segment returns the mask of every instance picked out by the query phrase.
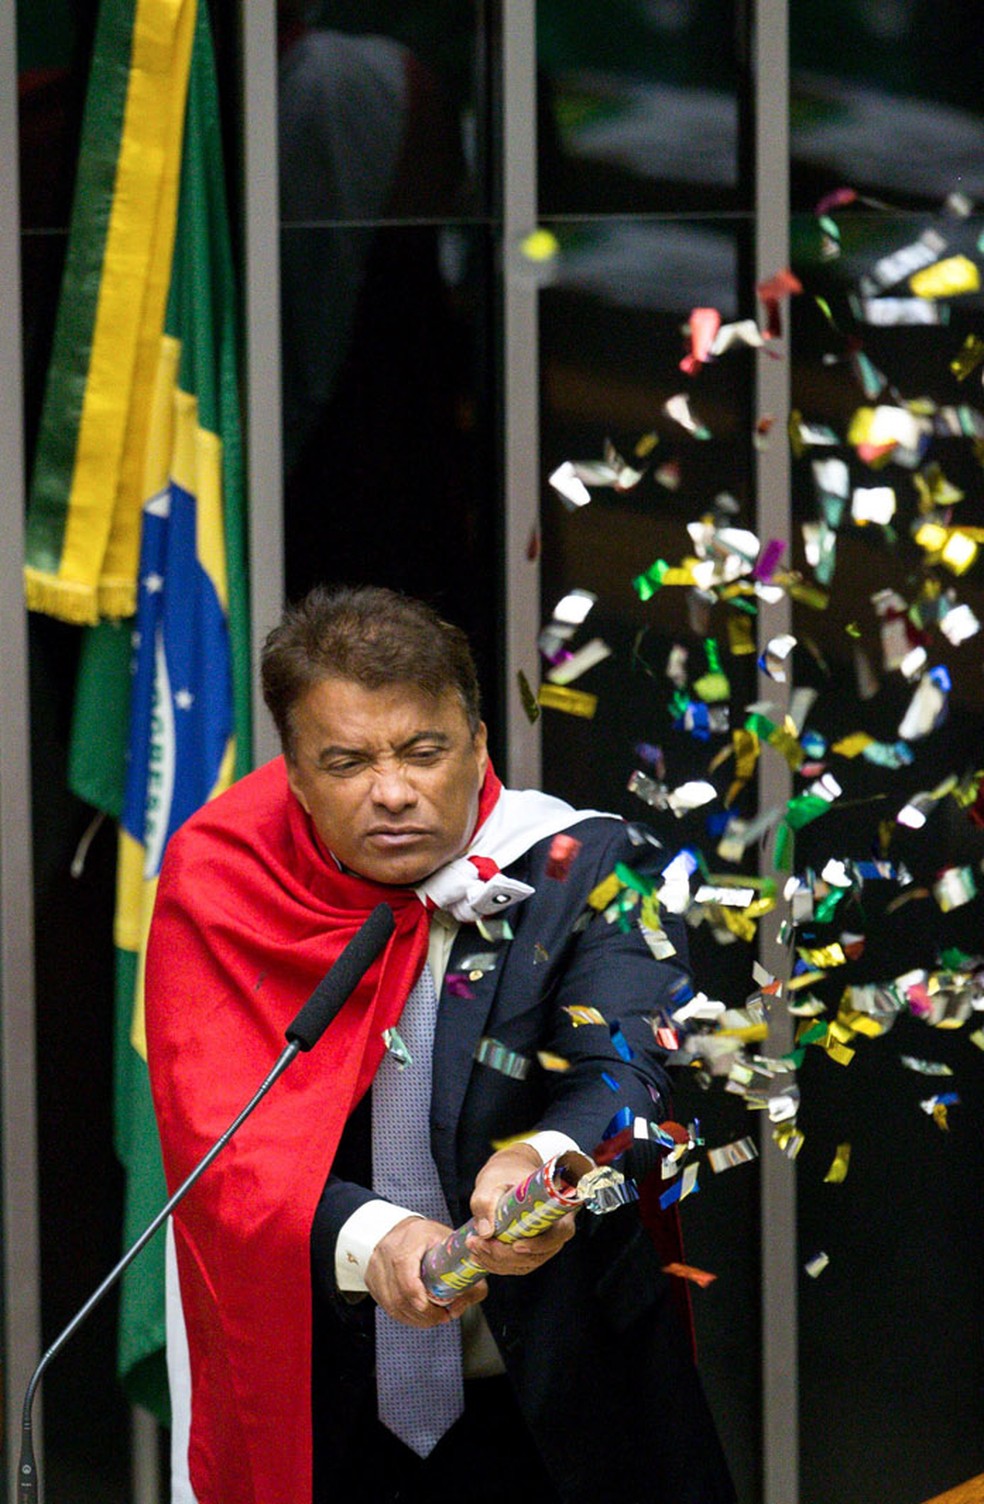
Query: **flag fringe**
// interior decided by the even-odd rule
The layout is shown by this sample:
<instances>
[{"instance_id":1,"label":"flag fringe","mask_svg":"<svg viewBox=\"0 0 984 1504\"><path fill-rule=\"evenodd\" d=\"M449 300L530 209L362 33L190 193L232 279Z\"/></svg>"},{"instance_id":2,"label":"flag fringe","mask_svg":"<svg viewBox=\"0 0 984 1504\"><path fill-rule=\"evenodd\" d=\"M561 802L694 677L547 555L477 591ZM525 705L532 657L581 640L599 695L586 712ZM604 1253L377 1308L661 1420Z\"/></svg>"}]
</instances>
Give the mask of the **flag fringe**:
<instances>
[{"instance_id":1,"label":"flag fringe","mask_svg":"<svg viewBox=\"0 0 984 1504\"><path fill-rule=\"evenodd\" d=\"M98 584L98 606L101 617L119 619L132 616L136 613L137 599L137 589L134 579L103 579Z\"/></svg>"},{"instance_id":2,"label":"flag fringe","mask_svg":"<svg viewBox=\"0 0 984 1504\"><path fill-rule=\"evenodd\" d=\"M94 625L98 620L98 605L96 591L92 586L65 580L26 565L24 572L26 606L31 611L40 612L74 625Z\"/></svg>"}]
</instances>

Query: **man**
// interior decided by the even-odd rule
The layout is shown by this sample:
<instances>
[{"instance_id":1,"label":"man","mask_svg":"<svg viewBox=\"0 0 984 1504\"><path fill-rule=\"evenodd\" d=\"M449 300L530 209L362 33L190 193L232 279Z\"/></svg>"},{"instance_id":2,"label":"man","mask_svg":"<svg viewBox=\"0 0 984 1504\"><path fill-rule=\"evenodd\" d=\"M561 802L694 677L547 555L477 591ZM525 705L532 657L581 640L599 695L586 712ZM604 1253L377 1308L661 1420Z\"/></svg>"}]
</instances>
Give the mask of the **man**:
<instances>
[{"instance_id":1,"label":"man","mask_svg":"<svg viewBox=\"0 0 984 1504\"><path fill-rule=\"evenodd\" d=\"M667 1082L650 1022L686 976L682 927L667 920L676 955L657 962L638 923L612 923L587 900L618 865L655 877L660 851L617 818L576 811L539 793L503 790L490 765L474 667L465 637L423 604L371 588L313 591L267 638L262 688L285 753L204 808L169 842L149 945L147 987L149 1063L169 1182L174 1187L236 1114L280 1051L284 1027L381 897L394 912L395 934L315 1049L297 1059L174 1215L183 1328L171 1339L178 1448L174 1472L198 1504L344 1499L387 1500L498 1499L520 1487L523 1498L651 1504L729 1504L735 1497L661 1262L633 1207L561 1221L536 1238L505 1246L489 1236L498 1198L562 1148L594 1149L618 1112L659 1120L667 1115ZM419 1275L422 1255L471 1214L477 1221L470 1252L490 1277L445 1306L431 1301ZM180 1356L190 1349L190 1423ZM596 1009L606 1022L579 1023L582 1009ZM555 836L574 841L558 863Z\"/></svg>"}]
</instances>

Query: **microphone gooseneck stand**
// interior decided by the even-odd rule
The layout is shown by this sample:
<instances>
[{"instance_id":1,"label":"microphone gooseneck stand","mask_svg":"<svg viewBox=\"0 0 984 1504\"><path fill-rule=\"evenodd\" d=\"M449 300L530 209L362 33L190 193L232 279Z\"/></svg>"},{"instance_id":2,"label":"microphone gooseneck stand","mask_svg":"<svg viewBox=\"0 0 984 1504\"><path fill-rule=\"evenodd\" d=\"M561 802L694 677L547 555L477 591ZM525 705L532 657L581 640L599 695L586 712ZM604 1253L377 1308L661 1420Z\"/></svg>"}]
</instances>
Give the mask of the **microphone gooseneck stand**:
<instances>
[{"instance_id":1,"label":"microphone gooseneck stand","mask_svg":"<svg viewBox=\"0 0 984 1504\"><path fill-rule=\"evenodd\" d=\"M30 1378L23 1401L21 1450L18 1465L16 1504L40 1504L38 1473L33 1447L33 1402L39 1383L48 1366L163 1224L176 1207L299 1053L311 1049L337 1014L365 972L382 951L394 929L393 912L385 902L378 905L320 983L285 1032L289 1042L250 1101L208 1151L45 1352Z\"/></svg>"}]
</instances>

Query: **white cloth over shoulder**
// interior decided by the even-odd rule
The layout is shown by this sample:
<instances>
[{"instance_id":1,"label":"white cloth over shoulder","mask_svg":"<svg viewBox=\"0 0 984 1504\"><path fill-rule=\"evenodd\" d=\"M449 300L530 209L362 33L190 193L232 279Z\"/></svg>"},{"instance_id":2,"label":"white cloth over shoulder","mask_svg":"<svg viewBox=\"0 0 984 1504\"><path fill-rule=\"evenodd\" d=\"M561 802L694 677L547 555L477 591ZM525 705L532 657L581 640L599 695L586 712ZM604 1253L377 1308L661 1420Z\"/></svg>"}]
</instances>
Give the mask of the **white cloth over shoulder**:
<instances>
[{"instance_id":1,"label":"white cloth over shoulder","mask_svg":"<svg viewBox=\"0 0 984 1504\"><path fill-rule=\"evenodd\" d=\"M504 876L500 870L483 877L481 870L490 861L498 870L508 866L545 837L561 832L588 818L599 817L617 819L621 817L597 810L576 810L564 801L536 790L503 789L489 817L476 832L465 854L439 869L414 890L424 903L450 913L459 923L494 914L529 896L535 890L527 884Z\"/></svg>"}]
</instances>

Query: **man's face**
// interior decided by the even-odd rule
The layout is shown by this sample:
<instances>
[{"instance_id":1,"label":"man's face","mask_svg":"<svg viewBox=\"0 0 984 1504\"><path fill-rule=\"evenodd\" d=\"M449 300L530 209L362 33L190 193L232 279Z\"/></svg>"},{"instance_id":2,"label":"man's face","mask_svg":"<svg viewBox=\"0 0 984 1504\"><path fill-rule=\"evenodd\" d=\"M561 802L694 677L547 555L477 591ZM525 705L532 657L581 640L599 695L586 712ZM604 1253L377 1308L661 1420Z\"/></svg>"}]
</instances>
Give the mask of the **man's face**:
<instances>
[{"instance_id":1,"label":"man's face","mask_svg":"<svg viewBox=\"0 0 984 1504\"><path fill-rule=\"evenodd\" d=\"M413 887L464 850L476 824L479 795L488 761L484 723L473 736L458 696L451 689L436 701L414 685L400 684L369 690L350 680L332 677L313 685L293 706L294 754L286 760L290 787L311 818L319 836L345 868L370 880Z\"/></svg>"}]
</instances>

